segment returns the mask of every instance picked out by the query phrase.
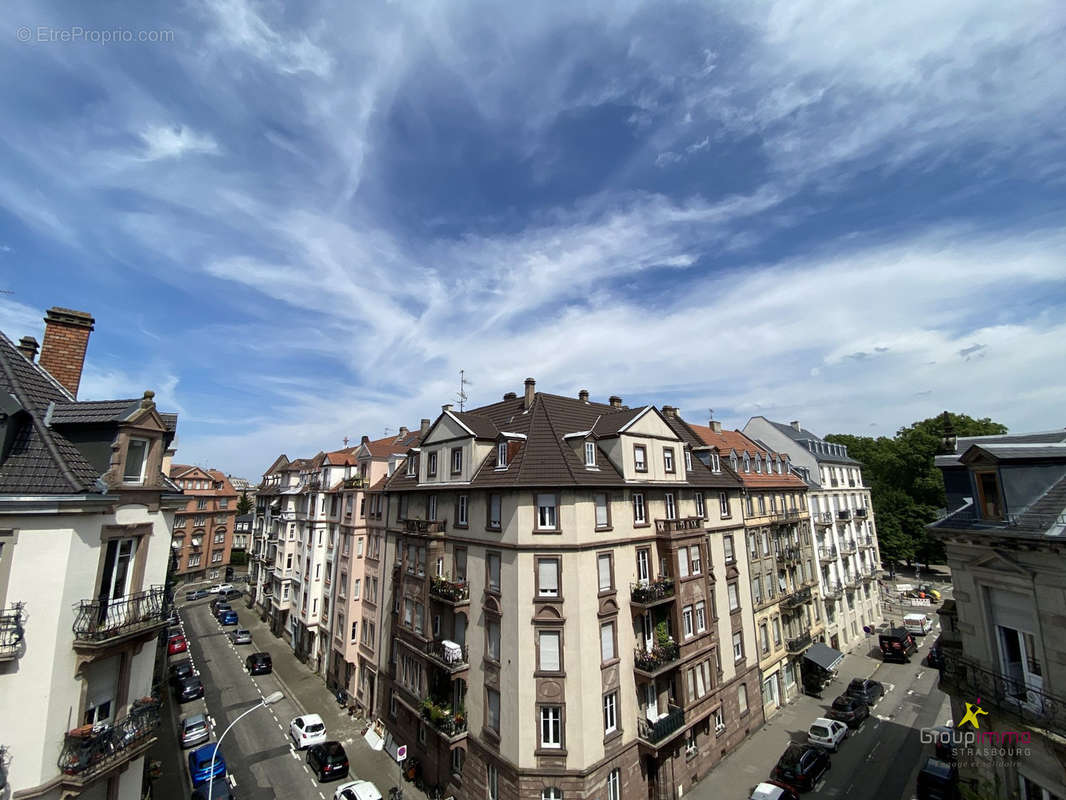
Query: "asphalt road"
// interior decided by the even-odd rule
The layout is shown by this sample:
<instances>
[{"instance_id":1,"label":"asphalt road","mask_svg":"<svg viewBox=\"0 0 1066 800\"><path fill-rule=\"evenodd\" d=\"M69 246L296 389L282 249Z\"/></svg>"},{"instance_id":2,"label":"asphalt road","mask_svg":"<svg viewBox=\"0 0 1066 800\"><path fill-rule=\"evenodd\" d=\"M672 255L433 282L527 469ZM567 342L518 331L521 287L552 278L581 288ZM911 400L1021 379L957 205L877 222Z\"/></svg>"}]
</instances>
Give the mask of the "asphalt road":
<instances>
[{"instance_id":1,"label":"asphalt road","mask_svg":"<svg viewBox=\"0 0 1066 800\"><path fill-rule=\"evenodd\" d=\"M221 752L236 783L235 794L240 798L302 798L327 800L341 781L329 782L321 786L306 765L304 753L294 751L288 729L289 721L303 711L287 696L277 703L254 711L233 727L222 744ZM227 633L234 628L222 628L211 615L207 600L185 605L181 612L190 641L191 655L204 683L206 707L215 727L213 741L217 739L231 722L266 696L283 689L273 674L251 677L244 668L245 657L256 649L251 645L233 646ZM196 704L187 704L186 714Z\"/></svg>"}]
</instances>

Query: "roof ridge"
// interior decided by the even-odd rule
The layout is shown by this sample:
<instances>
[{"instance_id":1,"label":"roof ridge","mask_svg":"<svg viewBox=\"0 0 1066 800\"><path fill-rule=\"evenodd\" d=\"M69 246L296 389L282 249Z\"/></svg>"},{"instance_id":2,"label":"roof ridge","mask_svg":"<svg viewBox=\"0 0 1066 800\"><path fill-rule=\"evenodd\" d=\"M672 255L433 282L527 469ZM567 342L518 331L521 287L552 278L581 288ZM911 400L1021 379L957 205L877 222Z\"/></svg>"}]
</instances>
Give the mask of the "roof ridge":
<instances>
[{"instance_id":1,"label":"roof ridge","mask_svg":"<svg viewBox=\"0 0 1066 800\"><path fill-rule=\"evenodd\" d=\"M551 415L548 410L548 405L542 400L540 404L543 408L547 423L552 435L552 442L558 447L560 455L572 481L576 481L576 476L561 442L562 441L552 421Z\"/></svg>"},{"instance_id":2,"label":"roof ridge","mask_svg":"<svg viewBox=\"0 0 1066 800\"><path fill-rule=\"evenodd\" d=\"M78 402L76 397L47 370L37 362L26 357L12 341L0 330L0 334L13 350L64 395L70 398L70 402Z\"/></svg>"}]
</instances>

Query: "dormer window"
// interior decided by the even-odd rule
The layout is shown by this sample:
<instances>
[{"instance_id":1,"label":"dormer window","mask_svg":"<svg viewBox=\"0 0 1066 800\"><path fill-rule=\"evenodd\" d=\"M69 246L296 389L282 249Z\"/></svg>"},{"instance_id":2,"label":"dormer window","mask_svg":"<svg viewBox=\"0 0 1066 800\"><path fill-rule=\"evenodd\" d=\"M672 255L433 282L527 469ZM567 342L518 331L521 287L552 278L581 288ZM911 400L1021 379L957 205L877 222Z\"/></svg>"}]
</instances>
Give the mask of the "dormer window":
<instances>
[{"instance_id":1,"label":"dormer window","mask_svg":"<svg viewBox=\"0 0 1066 800\"><path fill-rule=\"evenodd\" d=\"M744 455L744 473L750 473L751 469L751 464L749 455L746 452Z\"/></svg>"},{"instance_id":2,"label":"dormer window","mask_svg":"<svg viewBox=\"0 0 1066 800\"><path fill-rule=\"evenodd\" d=\"M636 472L647 472L647 464L646 447L643 445L634 445L634 468Z\"/></svg>"},{"instance_id":3,"label":"dormer window","mask_svg":"<svg viewBox=\"0 0 1066 800\"><path fill-rule=\"evenodd\" d=\"M497 468L501 469L506 468L508 462L507 458L508 454L508 444L504 441L500 441L497 446Z\"/></svg>"},{"instance_id":4,"label":"dormer window","mask_svg":"<svg viewBox=\"0 0 1066 800\"><path fill-rule=\"evenodd\" d=\"M768 452L765 457L766 469L766 473L770 475L772 471L771 468L771 460Z\"/></svg>"},{"instance_id":5,"label":"dormer window","mask_svg":"<svg viewBox=\"0 0 1066 800\"><path fill-rule=\"evenodd\" d=\"M145 439L131 438L128 441L122 482L130 484L140 484L144 482L146 465L149 448L149 441Z\"/></svg>"},{"instance_id":6,"label":"dormer window","mask_svg":"<svg viewBox=\"0 0 1066 800\"><path fill-rule=\"evenodd\" d=\"M416 474L417 464L414 453L408 454L407 460L406 475L413 478Z\"/></svg>"},{"instance_id":7,"label":"dormer window","mask_svg":"<svg viewBox=\"0 0 1066 800\"><path fill-rule=\"evenodd\" d=\"M711 462L711 470L716 473L721 471L721 465L719 453L716 451L712 451L710 456Z\"/></svg>"},{"instance_id":8,"label":"dormer window","mask_svg":"<svg viewBox=\"0 0 1066 800\"><path fill-rule=\"evenodd\" d=\"M692 454L690 450L687 449L684 451L685 455L685 464L687 472L692 470Z\"/></svg>"},{"instance_id":9,"label":"dormer window","mask_svg":"<svg viewBox=\"0 0 1066 800\"><path fill-rule=\"evenodd\" d=\"M757 455L754 460L755 462L755 470L757 474L761 474L762 470L761 468L762 464L761 458Z\"/></svg>"},{"instance_id":10,"label":"dormer window","mask_svg":"<svg viewBox=\"0 0 1066 800\"><path fill-rule=\"evenodd\" d=\"M994 471L976 472L974 476L977 484L977 492L981 516L985 520L1002 520L1002 512L998 476Z\"/></svg>"},{"instance_id":11,"label":"dormer window","mask_svg":"<svg viewBox=\"0 0 1066 800\"><path fill-rule=\"evenodd\" d=\"M731 454L730 458L731 468L734 472L738 472L738 460L736 454Z\"/></svg>"},{"instance_id":12,"label":"dormer window","mask_svg":"<svg viewBox=\"0 0 1066 800\"><path fill-rule=\"evenodd\" d=\"M674 452L673 448L664 448L663 452L664 464L664 470L668 473L674 473L675 469Z\"/></svg>"}]
</instances>

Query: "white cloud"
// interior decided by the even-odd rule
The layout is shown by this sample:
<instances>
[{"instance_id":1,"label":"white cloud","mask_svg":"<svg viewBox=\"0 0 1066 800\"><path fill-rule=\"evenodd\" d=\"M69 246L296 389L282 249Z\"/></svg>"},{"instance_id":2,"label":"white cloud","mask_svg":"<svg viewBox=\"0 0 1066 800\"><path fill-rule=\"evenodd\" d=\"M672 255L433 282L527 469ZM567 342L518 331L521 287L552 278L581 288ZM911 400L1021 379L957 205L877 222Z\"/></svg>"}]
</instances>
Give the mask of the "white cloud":
<instances>
[{"instance_id":1,"label":"white cloud","mask_svg":"<svg viewBox=\"0 0 1066 800\"><path fill-rule=\"evenodd\" d=\"M320 78L328 76L332 70L333 60L329 53L303 33L295 34L280 33L259 14L248 0L205 0L204 5L217 24L215 41L246 54L285 74L309 73Z\"/></svg>"},{"instance_id":2,"label":"white cloud","mask_svg":"<svg viewBox=\"0 0 1066 800\"><path fill-rule=\"evenodd\" d=\"M188 153L211 154L219 154L219 145L210 135L198 133L183 125L172 126L150 125L140 135L145 147L143 158L150 161L171 158L179 158Z\"/></svg>"}]
</instances>

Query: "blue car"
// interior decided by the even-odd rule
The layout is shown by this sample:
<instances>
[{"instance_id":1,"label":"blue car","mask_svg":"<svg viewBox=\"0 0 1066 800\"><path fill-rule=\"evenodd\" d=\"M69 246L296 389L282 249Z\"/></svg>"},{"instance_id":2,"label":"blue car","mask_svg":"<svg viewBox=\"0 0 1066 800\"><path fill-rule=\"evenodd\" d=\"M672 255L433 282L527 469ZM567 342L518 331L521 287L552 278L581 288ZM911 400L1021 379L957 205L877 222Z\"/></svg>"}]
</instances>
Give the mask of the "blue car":
<instances>
[{"instance_id":1,"label":"blue car","mask_svg":"<svg viewBox=\"0 0 1066 800\"><path fill-rule=\"evenodd\" d=\"M238 616L236 611L232 610L228 610L220 613L219 620L220 624L224 626L234 625L238 625Z\"/></svg>"},{"instance_id":2,"label":"blue car","mask_svg":"<svg viewBox=\"0 0 1066 800\"><path fill-rule=\"evenodd\" d=\"M226 766L221 752L215 758L213 774L211 768L211 762L217 743L208 743L188 753L188 762L190 775L194 788L207 783L210 777L220 777L226 773Z\"/></svg>"}]
</instances>

